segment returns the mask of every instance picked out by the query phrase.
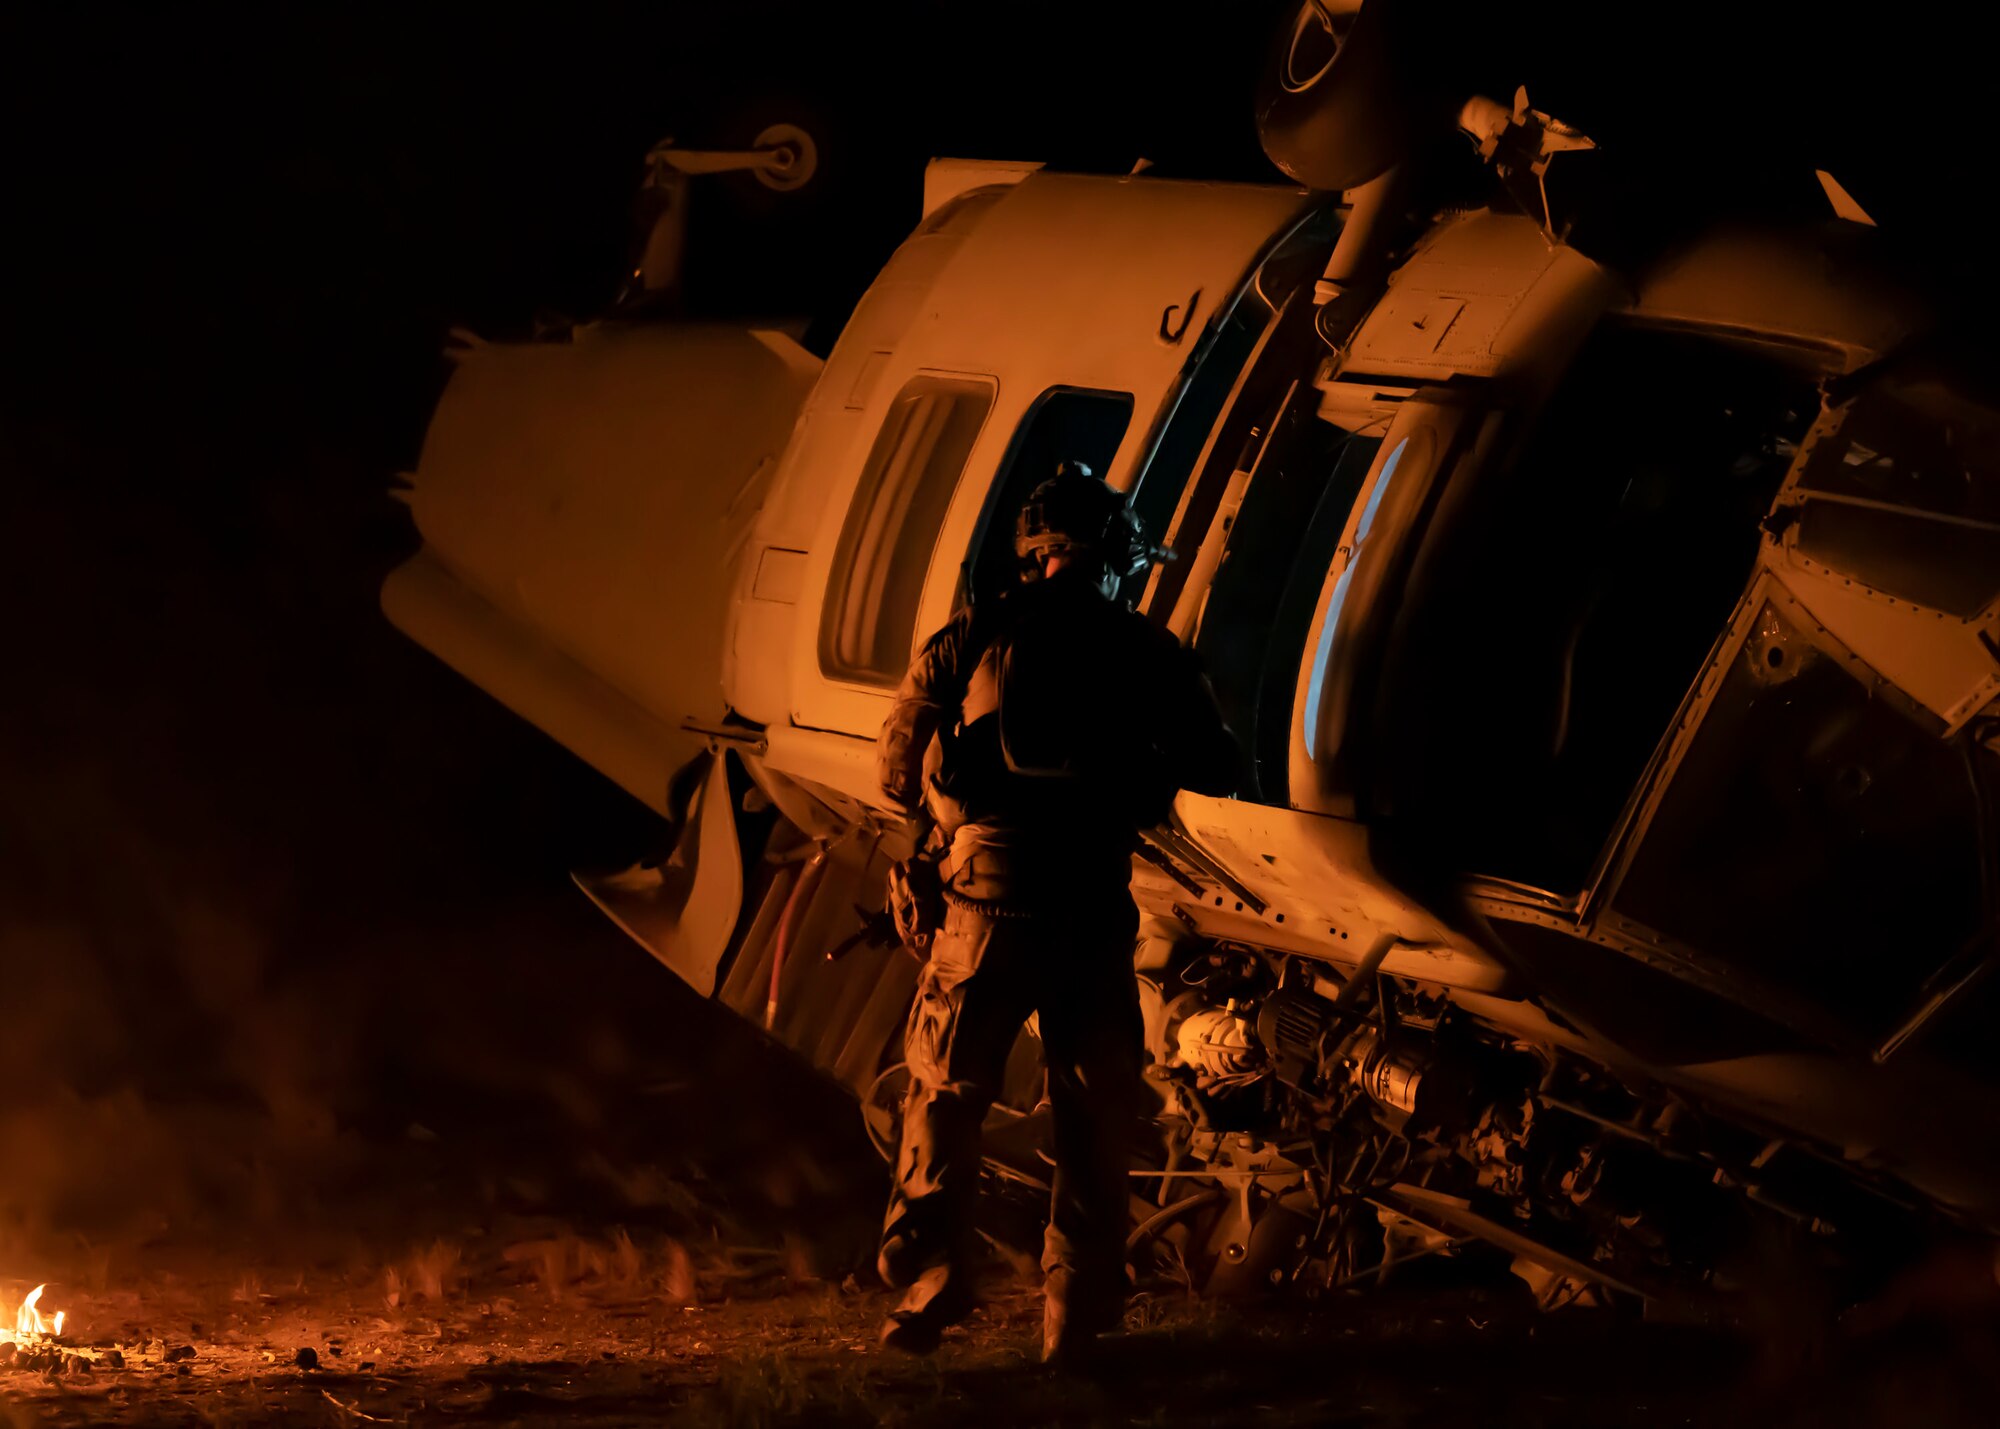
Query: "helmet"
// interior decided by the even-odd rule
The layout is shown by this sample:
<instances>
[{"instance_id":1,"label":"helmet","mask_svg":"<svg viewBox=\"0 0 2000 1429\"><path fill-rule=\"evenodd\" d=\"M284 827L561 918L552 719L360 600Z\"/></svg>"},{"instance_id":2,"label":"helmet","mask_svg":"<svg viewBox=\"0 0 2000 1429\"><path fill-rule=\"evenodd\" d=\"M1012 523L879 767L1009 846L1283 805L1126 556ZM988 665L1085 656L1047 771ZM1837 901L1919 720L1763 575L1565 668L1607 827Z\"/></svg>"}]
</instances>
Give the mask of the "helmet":
<instances>
[{"instance_id":1,"label":"helmet","mask_svg":"<svg viewBox=\"0 0 2000 1429\"><path fill-rule=\"evenodd\" d=\"M1076 460L1059 463L1055 476L1035 488L1017 518L1015 553L1026 563L1046 554L1082 552L1102 562L1113 577L1121 580L1137 574L1166 554L1147 542L1142 524L1120 493L1096 476L1089 466Z\"/></svg>"}]
</instances>

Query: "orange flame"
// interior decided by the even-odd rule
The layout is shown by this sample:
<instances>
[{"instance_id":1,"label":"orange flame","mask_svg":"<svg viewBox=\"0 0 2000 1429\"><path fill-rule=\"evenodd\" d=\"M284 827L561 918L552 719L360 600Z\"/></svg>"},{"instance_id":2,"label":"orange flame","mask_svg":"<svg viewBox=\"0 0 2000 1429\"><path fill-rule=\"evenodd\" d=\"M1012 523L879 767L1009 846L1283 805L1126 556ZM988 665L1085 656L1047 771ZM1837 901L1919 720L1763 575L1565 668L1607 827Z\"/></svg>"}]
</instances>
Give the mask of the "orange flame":
<instances>
[{"instance_id":1,"label":"orange flame","mask_svg":"<svg viewBox=\"0 0 2000 1429\"><path fill-rule=\"evenodd\" d=\"M17 1313L13 1338L18 1342L29 1343L45 1338L60 1337L67 1312L56 1311L51 1319L44 1316L39 1307L40 1299L47 1286L44 1282L29 1293L22 1303Z\"/></svg>"}]
</instances>

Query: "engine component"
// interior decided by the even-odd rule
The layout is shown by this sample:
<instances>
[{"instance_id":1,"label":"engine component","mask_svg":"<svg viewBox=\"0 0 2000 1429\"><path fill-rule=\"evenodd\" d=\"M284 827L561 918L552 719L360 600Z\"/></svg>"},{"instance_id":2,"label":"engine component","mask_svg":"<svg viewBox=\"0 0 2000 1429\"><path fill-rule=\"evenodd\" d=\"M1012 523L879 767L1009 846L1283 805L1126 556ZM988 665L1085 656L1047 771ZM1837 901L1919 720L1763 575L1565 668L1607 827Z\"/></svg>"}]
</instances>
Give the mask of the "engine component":
<instances>
[{"instance_id":1,"label":"engine component","mask_svg":"<svg viewBox=\"0 0 2000 1429\"><path fill-rule=\"evenodd\" d=\"M1420 1088L1426 1071L1425 1062L1405 1050L1393 1051L1378 1039L1371 1039L1371 1044L1360 1062L1356 1082L1368 1096L1389 1109L1408 1115L1416 1112Z\"/></svg>"},{"instance_id":2,"label":"engine component","mask_svg":"<svg viewBox=\"0 0 2000 1429\"><path fill-rule=\"evenodd\" d=\"M1236 1001L1232 998L1224 1008L1208 1007L1194 1012L1181 1021L1175 1033L1177 1053L1185 1064L1199 1072L1215 1076L1234 1076L1253 1071L1263 1062L1263 1051L1249 1022L1238 1012Z\"/></svg>"},{"instance_id":3,"label":"engine component","mask_svg":"<svg viewBox=\"0 0 2000 1429\"><path fill-rule=\"evenodd\" d=\"M1517 1102L1499 1101L1486 1107L1464 1144L1463 1155L1473 1168L1477 1184L1485 1191L1510 1201L1518 1201L1526 1194L1528 1170L1525 1144L1534 1126L1537 1103L1527 1096Z\"/></svg>"},{"instance_id":4,"label":"engine component","mask_svg":"<svg viewBox=\"0 0 2000 1429\"><path fill-rule=\"evenodd\" d=\"M1361 1033L1348 1056L1354 1071L1354 1084L1380 1105L1407 1117L1414 1113L1430 1060L1429 1052L1405 1045L1391 1046L1375 1033Z\"/></svg>"},{"instance_id":5,"label":"engine component","mask_svg":"<svg viewBox=\"0 0 2000 1429\"><path fill-rule=\"evenodd\" d=\"M1274 1074L1285 1084L1296 1087L1315 1079L1320 1070L1322 1040L1337 1022L1332 1003L1307 990L1282 987L1265 998L1258 1017L1257 1034L1268 1051Z\"/></svg>"}]
</instances>

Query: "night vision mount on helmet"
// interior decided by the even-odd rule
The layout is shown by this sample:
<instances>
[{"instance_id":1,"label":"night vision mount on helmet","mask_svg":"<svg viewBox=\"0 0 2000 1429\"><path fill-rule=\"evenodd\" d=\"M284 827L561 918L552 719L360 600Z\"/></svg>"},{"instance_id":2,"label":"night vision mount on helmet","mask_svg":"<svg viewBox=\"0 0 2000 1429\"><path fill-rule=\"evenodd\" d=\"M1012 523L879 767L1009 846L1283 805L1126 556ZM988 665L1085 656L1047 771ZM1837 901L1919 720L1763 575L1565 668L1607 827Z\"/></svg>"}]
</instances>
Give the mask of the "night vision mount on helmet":
<instances>
[{"instance_id":1,"label":"night vision mount on helmet","mask_svg":"<svg viewBox=\"0 0 2000 1429\"><path fill-rule=\"evenodd\" d=\"M1173 559L1172 551L1149 542L1139 517L1132 511L1122 494L1098 477L1087 464L1073 460L1060 463L1054 476L1036 487L1018 515L1015 542L1016 553L1023 562L1032 564L1042 555L1085 551L1103 562L1112 576L1120 580L1139 574L1158 561Z\"/></svg>"}]
</instances>

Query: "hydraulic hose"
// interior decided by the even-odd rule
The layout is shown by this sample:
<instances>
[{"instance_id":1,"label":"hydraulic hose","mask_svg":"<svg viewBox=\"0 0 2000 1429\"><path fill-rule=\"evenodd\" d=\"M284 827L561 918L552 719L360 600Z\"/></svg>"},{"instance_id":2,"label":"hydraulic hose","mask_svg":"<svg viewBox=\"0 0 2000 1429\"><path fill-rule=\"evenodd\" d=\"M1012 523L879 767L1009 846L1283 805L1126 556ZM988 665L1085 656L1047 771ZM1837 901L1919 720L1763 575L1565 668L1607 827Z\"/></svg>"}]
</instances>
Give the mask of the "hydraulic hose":
<instances>
[{"instance_id":1,"label":"hydraulic hose","mask_svg":"<svg viewBox=\"0 0 2000 1429\"><path fill-rule=\"evenodd\" d=\"M1126 1252L1128 1257L1149 1239L1181 1217L1195 1210L1226 1199L1230 1193L1222 1187L1211 1187L1193 1193L1169 1204L1149 1217L1133 1230L1128 1239Z\"/></svg>"}]
</instances>

